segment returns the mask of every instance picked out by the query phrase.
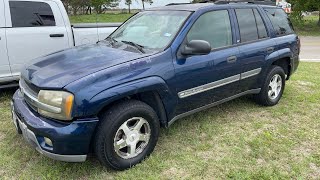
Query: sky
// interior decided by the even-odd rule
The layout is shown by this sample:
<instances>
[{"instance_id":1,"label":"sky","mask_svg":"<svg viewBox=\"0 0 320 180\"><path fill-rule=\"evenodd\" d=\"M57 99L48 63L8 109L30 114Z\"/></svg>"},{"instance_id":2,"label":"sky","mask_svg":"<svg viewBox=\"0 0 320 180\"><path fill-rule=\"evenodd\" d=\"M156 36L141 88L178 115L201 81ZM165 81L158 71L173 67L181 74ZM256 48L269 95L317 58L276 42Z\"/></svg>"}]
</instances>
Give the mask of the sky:
<instances>
[{"instance_id":1,"label":"sky","mask_svg":"<svg viewBox=\"0 0 320 180\"><path fill-rule=\"evenodd\" d=\"M149 3L145 3L145 7L148 8L152 7L163 6L170 3L188 3L192 0L152 0L155 2L151 5L151 7ZM142 9L142 4L141 0L133 0L132 8L135 9ZM122 8L128 8L127 4L126 6L125 4L125 0L121 0L120 4L119 2L119 6L122 10Z\"/></svg>"}]
</instances>

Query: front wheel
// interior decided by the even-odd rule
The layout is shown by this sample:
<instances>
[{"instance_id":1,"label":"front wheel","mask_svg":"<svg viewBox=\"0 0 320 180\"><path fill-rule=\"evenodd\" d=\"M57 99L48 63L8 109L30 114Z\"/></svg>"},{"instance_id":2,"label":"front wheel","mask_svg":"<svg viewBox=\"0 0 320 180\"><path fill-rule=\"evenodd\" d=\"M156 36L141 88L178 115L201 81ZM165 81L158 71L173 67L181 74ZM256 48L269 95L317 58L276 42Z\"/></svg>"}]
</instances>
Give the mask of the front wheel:
<instances>
[{"instance_id":1,"label":"front wheel","mask_svg":"<svg viewBox=\"0 0 320 180\"><path fill-rule=\"evenodd\" d=\"M256 95L255 96L256 101L260 104L266 106L273 106L277 104L280 100L282 96L285 86L285 73L283 69L281 67L277 66L272 66L270 70L269 71L263 86L260 93Z\"/></svg>"},{"instance_id":2,"label":"front wheel","mask_svg":"<svg viewBox=\"0 0 320 180\"><path fill-rule=\"evenodd\" d=\"M155 147L158 139L160 124L157 115L153 109L145 103L134 100L129 101L125 101L112 107L101 116L100 120L101 122L97 130L94 145L95 153L101 163L114 169L119 170L123 170L131 167L139 163L148 156L149 156Z\"/></svg>"}]
</instances>

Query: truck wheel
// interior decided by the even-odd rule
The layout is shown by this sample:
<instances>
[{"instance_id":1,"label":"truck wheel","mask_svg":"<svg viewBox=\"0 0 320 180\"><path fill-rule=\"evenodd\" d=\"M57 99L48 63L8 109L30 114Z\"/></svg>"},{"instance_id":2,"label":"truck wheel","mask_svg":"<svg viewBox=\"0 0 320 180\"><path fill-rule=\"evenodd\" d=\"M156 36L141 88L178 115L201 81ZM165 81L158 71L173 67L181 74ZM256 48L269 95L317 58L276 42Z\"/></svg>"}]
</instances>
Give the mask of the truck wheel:
<instances>
[{"instance_id":1,"label":"truck wheel","mask_svg":"<svg viewBox=\"0 0 320 180\"><path fill-rule=\"evenodd\" d=\"M100 118L100 122L95 137L94 146L94 150L97 157L102 164L117 170L125 170L139 163L151 154L155 147L158 139L160 126L159 120L155 111L148 105L142 102L134 100L122 102L112 107L103 114Z\"/></svg>"},{"instance_id":2,"label":"truck wheel","mask_svg":"<svg viewBox=\"0 0 320 180\"><path fill-rule=\"evenodd\" d=\"M256 102L260 104L266 106L273 106L277 104L281 98L285 87L285 73L283 69L281 67L277 66L272 66L270 70L269 71L263 86L260 93L256 95L255 96Z\"/></svg>"}]
</instances>

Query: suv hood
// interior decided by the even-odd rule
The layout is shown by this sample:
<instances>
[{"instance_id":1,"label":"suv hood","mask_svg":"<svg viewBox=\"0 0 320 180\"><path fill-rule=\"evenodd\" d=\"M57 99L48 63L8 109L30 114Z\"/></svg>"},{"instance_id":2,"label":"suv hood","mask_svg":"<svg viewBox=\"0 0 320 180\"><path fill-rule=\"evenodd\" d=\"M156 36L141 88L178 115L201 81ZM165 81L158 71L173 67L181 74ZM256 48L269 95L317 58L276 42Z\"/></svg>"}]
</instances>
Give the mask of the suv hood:
<instances>
[{"instance_id":1,"label":"suv hood","mask_svg":"<svg viewBox=\"0 0 320 180\"><path fill-rule=\"evenodd\" d=\"M52 89L62 88L67 85L74 81L91 74L96 72L119 64L137 59L148 55L142 54L125 51L124 50L111 48L104 45L97 44L93 45L82 46L74 48L61 51L35 60L28 66L22 71L22 76L26 81L30 82L40 88L54 88Z\"/></svg>"}]
</instances>

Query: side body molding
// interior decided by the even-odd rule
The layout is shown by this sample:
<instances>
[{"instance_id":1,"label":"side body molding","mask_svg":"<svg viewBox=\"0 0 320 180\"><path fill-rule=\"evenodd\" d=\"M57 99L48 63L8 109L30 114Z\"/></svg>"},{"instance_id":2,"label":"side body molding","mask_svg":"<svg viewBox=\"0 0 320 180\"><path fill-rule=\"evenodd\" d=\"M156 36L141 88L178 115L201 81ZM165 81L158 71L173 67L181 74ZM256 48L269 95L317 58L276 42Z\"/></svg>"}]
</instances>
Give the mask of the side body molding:
<instances>
[{"instance_id":1,"label":"side body molding","mask_svg":"<svg viewBox=\"0 0 320 180\"><path fill-rule=\"evenodd\" d=\"M141 79L140 79L116 86L105 90L93 97L88 103L92 106L87 106L87 107L86 111L91 113L89 114L98 114L102 109L108 105L113 102L121 99L138 93L142 93L150 91L156 91L160 96L162 100L166 110L167 110L168 103L169 104L175 99L169 89L169 88L166 83L162 78L158 77L149 77Z\"/></svg>"}]
</instances>

